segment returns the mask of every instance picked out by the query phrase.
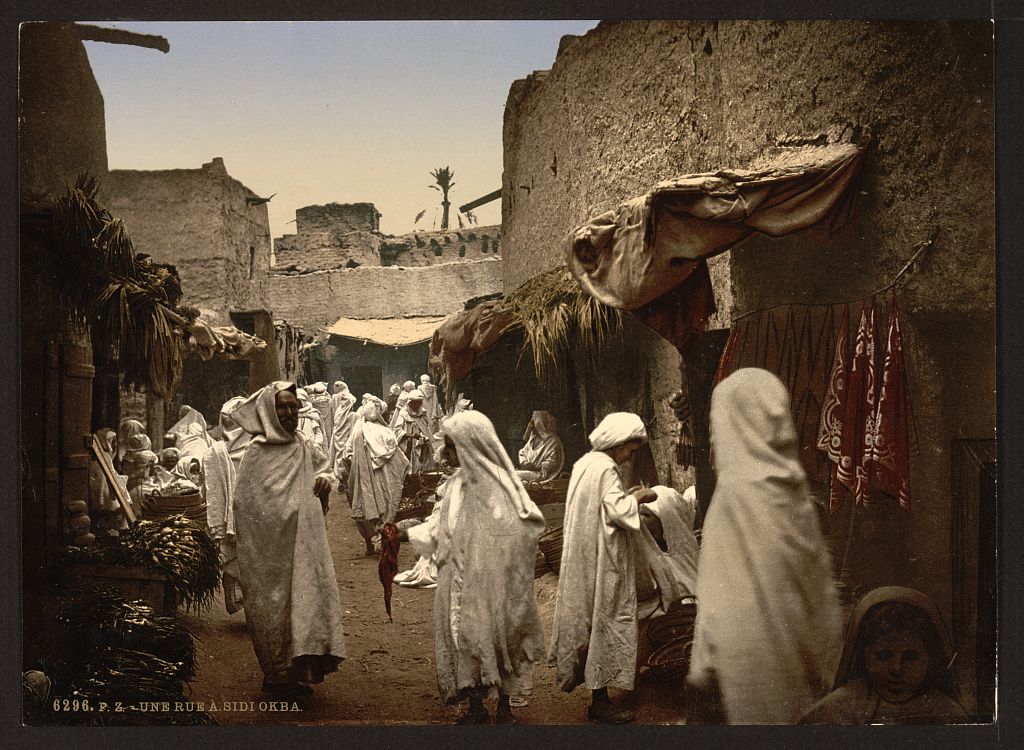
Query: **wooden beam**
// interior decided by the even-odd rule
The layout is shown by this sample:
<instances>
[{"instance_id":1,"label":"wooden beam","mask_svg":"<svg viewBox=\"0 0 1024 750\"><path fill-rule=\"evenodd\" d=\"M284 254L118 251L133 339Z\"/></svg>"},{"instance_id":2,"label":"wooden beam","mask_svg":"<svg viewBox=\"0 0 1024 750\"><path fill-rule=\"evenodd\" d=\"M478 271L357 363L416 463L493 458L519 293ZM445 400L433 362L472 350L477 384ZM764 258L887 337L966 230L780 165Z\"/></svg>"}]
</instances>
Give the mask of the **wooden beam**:
<instances>
[{"instance_id":1,"label":"wooden beam","mask_svg":"<svg viewBox=\"0 0 1024 750\"><path fill-rule=\"evenodd\" d=\"M169 43L166 38L156 35L142 34L125 30L81 24L74 24L74 28L81 40L86 41L94 41L117 44L123 44L156 49L165 53L169 52Z\"/></svg>"},{"instance_id":2,"label":"wooden beam","mask_svg":"<svg viewBox=\"0 0 1024 750\"><path fill-rule=\"evenodd\" d=\"M502 192L500 189L495 191L459 207L459 212L464 213L467 211L472 210L482 205L484 205L500 198Z\"/></svg>"}]
</instances>

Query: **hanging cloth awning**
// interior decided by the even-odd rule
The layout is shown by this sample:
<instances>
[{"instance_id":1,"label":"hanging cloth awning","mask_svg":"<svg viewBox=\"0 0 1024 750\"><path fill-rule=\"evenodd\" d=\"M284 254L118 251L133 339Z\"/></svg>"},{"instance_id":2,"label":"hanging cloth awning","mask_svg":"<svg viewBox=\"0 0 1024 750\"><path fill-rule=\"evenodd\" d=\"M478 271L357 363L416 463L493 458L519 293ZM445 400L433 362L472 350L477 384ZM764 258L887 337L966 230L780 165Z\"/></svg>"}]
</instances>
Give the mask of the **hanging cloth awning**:
<instances>
[{"instance_id":1,"label":"hanging cloth awning","mask_svg":"<svg viewBox=\"0 0 1024 750\"><path fill-rule=\"evenodd\" d=\"M267 347L267 342L261 338L249 334L233 326L214 326L199 317L189 327L189 346L204 361L209 361L215 354L223 359L234 360L252 359L263 352Z\"/></svg>"},{"instance_id":2,"label":"hanging cloth awning","mask_svg":"<svg viewBox=\"0 0 1024 750\"><path fill-rule=\"evenodd\" d=\"M429 369L435 381L449 389L454 387L454 382L465 378L471 371L478 355L490 350L498 343L502 335L513 322L513 316L503 300L488 300L472 308L449 315L433 333L429 357Z\"/></svg>"},{"instance_id":3,"label":"hanging cloth awning","mask_svg":"<svg viewBox=\"0 0 1024 750\"><path fill-rule=\"evenodd\" d=\"M377 319L361 319L341 318L329 327L322 330L329 334L388 346L404 346L429 341L440 323L446 319L442 316L425 316L421 317Z\"/></svg>"},{"instance_id":4,"label":"hanging cloth awning","mask_svg":"<svg viewBox=\"0 0 1024 750\"><path fill-rule=\"evenodd\" d=\"M638 310L673 290L705 263L706 258L726 251L756 231L775 238L808 228L832 229L840 223L851 207L855 184L867 145L836 144L787 149L747 170L725 170L683 176L657 184L649 193L628 201L578 227L567 239L565 252L569 268L585 292L607 305L623 310Z\"/></svg>"}]
</instances>

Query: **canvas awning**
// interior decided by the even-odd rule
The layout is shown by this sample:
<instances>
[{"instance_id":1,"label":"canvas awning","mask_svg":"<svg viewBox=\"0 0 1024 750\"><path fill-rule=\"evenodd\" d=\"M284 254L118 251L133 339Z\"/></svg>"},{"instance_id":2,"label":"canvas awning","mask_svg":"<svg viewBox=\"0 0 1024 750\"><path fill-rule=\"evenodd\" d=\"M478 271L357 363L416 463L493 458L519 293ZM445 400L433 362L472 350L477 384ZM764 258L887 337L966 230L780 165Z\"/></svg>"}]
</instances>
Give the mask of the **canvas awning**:
<instances>
[{"instance_id":1,"label":"canvas awning","mask_svg":"<svg viewBox=\"0 0 1024 750\"><path fill-rule=\"evenodd\" d=\"M485 301L475 307L447 316L433 333L428 363L432 375L438 383L444 384L449 396L455 381L464 379L471 371L478 355L487 352L497 344L503 334L513 323L513 315L502 299Z\"/></svg>"},{"instance_id":2,"label":"canvas awning","mask_svg":"<svg viewBox=\"0 0 1024 750\"><path fill-rule=\"evenodd\" d=\"M387 346L404 346L429 341L440 324L445 318L441 316L425 316L421 317L374 319L362 319L340 318L329 327L322 330L332 335L365 341Z\"/></svg>"},{"instance_id":3,"label":"canvas awning","mask_svg":"<svg viewBox=\"0 0 1024 750\"><path fill-rule=\"evenodd\" d=\"M266 350L267 342L263 339L244 332L233 326L215 326L199 317L188 327L190 348L198 354L201 360L208 361L215 355L223 359L232 360L242 360L253 359Z\"/></svg>"},{"instance_id":4,"label":"canvas awning","mask_svg":"<svg viewBox=\"0 0 1024 750\"><path fill-rule=\"evenodd\" d=\"M649 193L632 199L582 225L568 236L564 252L570 269L584 291L605 304L622 310L639 310L674 289L705 264L705 259L725 251L757 231L773 238L812 228L832 229L840 223L850 208L857 178L867 145L839 144L785 148L745 170L725 170L687 175L659 183Z\"/></svg>"}]
</instances>

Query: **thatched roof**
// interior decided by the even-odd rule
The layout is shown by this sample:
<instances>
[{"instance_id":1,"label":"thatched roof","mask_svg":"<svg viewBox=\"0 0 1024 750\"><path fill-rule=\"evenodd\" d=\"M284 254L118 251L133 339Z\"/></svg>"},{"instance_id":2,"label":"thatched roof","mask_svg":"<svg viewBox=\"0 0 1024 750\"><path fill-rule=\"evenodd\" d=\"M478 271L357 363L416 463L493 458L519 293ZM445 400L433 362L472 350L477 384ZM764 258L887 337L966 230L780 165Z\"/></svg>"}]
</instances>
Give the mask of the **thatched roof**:
<instances>
[{"instance_id":1,"label":"thatched roof","mask_svg":"<svg viewBox=\"0 0 1024 750\"><path fill-rule=\"evenodd\" d=\"M609 336L621 330L622 312L600 302L582 290L566 266L561 266L528 280L504 299L513 316L513 327L521 329L524 335L523 354L530 350L536 374L540 377L552 366L557 367L564 357L575 347L592 354L599 352Z\"/></svg>"}]
</instances>

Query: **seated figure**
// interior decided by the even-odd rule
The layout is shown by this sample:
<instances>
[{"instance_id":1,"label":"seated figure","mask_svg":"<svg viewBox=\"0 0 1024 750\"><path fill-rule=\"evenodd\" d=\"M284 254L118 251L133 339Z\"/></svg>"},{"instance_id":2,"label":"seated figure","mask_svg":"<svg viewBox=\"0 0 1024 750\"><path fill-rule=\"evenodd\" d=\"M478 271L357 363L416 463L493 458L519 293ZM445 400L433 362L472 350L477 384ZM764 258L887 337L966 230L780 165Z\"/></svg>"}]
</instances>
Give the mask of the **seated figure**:
<instances>
[{"instance_id":1,"label":"seated figure","mask_svg":"<svg viewBox=\"0 0 1024 750\"><path fill-rule=\"evenodd\" d=\"M517 473L520 479L526 482L548 482L556 478L563 468L565 457L563 446L557 431L556 419L550 412L540 410L534 411L524 436L525 445L519 452L520 469Z\"/></svg>"}]
</instances>

